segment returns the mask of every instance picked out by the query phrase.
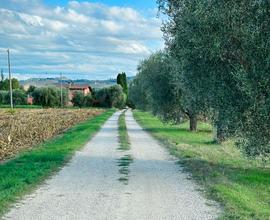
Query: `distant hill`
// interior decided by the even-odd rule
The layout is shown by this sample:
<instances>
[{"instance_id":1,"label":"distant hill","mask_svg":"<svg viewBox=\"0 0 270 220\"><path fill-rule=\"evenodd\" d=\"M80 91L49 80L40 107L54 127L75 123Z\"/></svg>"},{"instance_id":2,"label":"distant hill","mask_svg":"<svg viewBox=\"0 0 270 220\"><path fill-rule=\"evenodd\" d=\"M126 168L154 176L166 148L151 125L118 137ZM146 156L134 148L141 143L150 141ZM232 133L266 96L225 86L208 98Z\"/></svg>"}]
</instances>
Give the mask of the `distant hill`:
<instances>
[{"instance_id":1,"label":"distant hill","mask_svg":"<svg viewBox=\"0 0 270 220\"><path fill-rule=\"evenodd\" d=\"M63 77L63 83L65 84L72 83L82 85L89 85L93 88L99 89L100 88L108 87L112 85L116 84L116 79L100 80L89 80L83 79L71 80L67 78ZM54 86L60 83L60 78L32 78L25 80L21 80L20 83L23 86L27 88L28 87L31 85L38 87L50 86ZM130 81L135 77L128 77L128 81Z\"/></svg>"}]
</instances>

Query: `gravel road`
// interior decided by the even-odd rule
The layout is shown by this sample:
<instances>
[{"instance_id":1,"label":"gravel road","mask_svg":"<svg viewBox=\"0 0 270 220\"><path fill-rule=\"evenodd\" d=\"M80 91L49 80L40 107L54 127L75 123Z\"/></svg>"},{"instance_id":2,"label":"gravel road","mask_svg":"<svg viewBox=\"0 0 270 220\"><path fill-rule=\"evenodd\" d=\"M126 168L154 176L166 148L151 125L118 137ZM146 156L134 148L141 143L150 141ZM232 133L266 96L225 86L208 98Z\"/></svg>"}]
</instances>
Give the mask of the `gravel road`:
<instances>
[{"instance_id":1,"label":"gravel road","mask_svg":"<svg viewBox=\"0 0 270 220\"><path fill-rule=\"evenodd\" d=\"M32 194L27 196L13 207L4 217L4 219L29 220L76 220L115 219L148 220L166 219L170 220L179 219L187 220L198 219L215 219L220 211L216 205L202 197L195 183L181 169L169 155L163 147L140 127L135 121L129 109L126 113L126 121L131 144L131 151L119 151L117 123L120 112L115 113L105 124L98 134L88 143L82 151L77 152L71 161L56 174Z\"/></svg>"}]
</instances>

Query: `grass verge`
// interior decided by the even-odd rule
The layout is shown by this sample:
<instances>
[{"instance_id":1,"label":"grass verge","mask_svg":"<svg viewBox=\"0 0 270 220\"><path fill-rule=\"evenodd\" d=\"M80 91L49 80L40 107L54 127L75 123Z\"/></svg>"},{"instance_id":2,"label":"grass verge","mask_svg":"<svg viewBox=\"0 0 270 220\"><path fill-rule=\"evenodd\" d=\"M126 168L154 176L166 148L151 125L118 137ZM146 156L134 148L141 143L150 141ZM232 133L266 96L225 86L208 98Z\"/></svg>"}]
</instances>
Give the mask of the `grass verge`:
<instances>
[{"instance_id":1,"label":"grass verge","mask_svg":"<svg viewBox=\"0 0 270 220\"><path fill-rule=\"evenodd\" d=\"M237 148L235 148L231 140L221 145L213 143L212 129L210 125L205 123L198 123L199 132L195 133L188 132L188 123L184 123L180 125L163 124L160 120L149 113L138 111L134 111L134 116L141 126L151 133L155 137L164 142L169 149L171 153L179 158L179 162L184 166L187 171L191 172L194 178L206 191L207 196L220 202L224 207L224 211L220 219L256 219L265 220L270 219L270 164L255 160L246 159Z\"/></svg>"},{"instance_id":2,"label":"grass verge","mask_svg":"<svg viewBox=\"0 0 270 220\"><path fill-rule=\"evenodd\" d=\"M55 138L42 144L38 147L26 152L22 153L18 157L0 165L0 214L2 215L12 203L16 202L17 199L29 192L35 187L47 178L51 174L56 171L70 159L75 151L81 148L100 128L104 123L114 112L114 110L107 110L107 111L96 117L90 119L73 127Z\"/></svg>"},{"instance_id":3,"label":"grass verge","mask_svg":"<svg viewBox=\"0 0 270 220\"><path fill-rule=\"evenodd\" d=\"M117 149L123 152L129 151L130 149L130 145L129 138L126 125L125 116L125 112L127 111L123 111L120 115L118 119L118 125L119 141L120 147ZM125 185L127 185L129 181L129 177L130 169L129 170L130 165L133 161L133 159L131 155L129 154L124 154L119 160L118 158L118 162L120 177L121 178L117 179Z\"/></svg>"},{"instance_id":4,"label":"grass verge","mask_svg":"<svg viewBox=\"0 0 270 220\"><path fill-rule=\"evenodd\" d=\"M35 105L15 105L14 107L15 109L19 108L24 109L41 109L42 107L43 106ZM0 105L0 108L10 108L10 105Z\"/></svg>"},{"instance_id":5,"label":"grass verge","mask_svg":"<svg viewBox=\"0 0 270 220\"><path fill-rule=\"evenodd\" d=\"M125 111L121 113L118 119L118 126L119 138L120 146L119 150L129 150L130 148L129 138L128 135L126 126L125 117Z\"/></svg>"}]
</instances>

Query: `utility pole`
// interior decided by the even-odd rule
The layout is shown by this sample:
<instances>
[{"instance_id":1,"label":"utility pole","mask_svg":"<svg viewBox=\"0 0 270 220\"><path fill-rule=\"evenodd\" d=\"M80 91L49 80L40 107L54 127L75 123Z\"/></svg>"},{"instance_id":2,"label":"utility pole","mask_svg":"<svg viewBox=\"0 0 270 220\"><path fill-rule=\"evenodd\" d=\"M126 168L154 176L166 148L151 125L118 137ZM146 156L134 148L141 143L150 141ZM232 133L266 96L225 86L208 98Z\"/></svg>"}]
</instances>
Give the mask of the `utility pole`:
<instances>
[{"instance_id":1,"label":"utility pole","mask_svg":"<svg viewBox=\"0 0 270 220\"><path fill-rule=\"evenodd\" d=\"M62 73L60 73L60 81L61 95L61 108L63 108L63 88L62 77Z\"/></svg>"},{"instance_id":2,"label":"utility pole","mask_svg":"<svg viewBox=\"0 0 270 220\"><path fill-rule=\"evenodd\" d=\"M10 95L10 106L13 111L13 97L12 82L11 74L10 61L10 51L9 49L7 50L8 56L8 62L9 76L9 83L10 87L9 85L10 89L9 87Z\"/></svg>"}]
</instances>

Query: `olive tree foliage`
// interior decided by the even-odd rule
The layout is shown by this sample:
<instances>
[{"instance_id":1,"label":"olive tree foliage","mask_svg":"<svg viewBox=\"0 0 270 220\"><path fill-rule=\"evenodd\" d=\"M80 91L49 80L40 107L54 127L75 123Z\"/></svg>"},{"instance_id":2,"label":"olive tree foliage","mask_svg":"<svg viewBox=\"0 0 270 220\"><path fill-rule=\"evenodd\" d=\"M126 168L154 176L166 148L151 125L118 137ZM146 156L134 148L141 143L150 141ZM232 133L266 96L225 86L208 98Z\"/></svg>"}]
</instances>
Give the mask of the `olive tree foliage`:
<instances>
[{"instance_id":1,"label":"olive tree foliage","mask_svg":"<svg viewBox=\"0 0 270 220\"><path fill-rule=\"evenodd\" d=\"M114 85L114 86L103 88L97 91L95 95L95 97L98 102L100 107L104 107L111 108L111 107L120 108L120 109L125 107L126 101L126 95L123 91L123 88L119 85Z\"/></svg>"},{"instance_id":2,"label":"olive tree foliage","mask_svg":"<svg viewBox=\"0 0 270 220\"><path fill-rule=\"evenodd\" d=\"M14 91L13 89L13 103L15 106L18 105L26 105L27 103L27 95L24 91L19 89L15 89ZM2 90L1 92L0 90L0 104L9 105L10 103L10 95L9 91Z\"/></svg>"},{"instance_id":3,"label":"olive tree foliage","mask_svg":"<svg viewBox=\"0 0 270 220\"><path fill-rule=\"evenodd\" d=\"M9 90L10 84L9 79L4 79L4 76L2 76L0 82L0 90ZM12 78L11 82L12 84L12 89L20 89L20 85L18 79Z\"/></svg>"},{"instance_id":4,"label":"olive tree foliage","mask_svg":"<svg viewBox=\"0 0 270 220\"><path fill-rule=\"evenodd\" d=\"M270 150L270 36L270 5L268 1L241 0L237 1L229 0L208 0L204 1L192 0L158 0L161 12L167 15L168 19L163 28L164 34L169 51L180 64L184 90L188 91L197 100L203 100L203 104L209 107L213 122L217 127L218 138L221 142L228 135L234 135L239 138L238 145L250 156L270 156Z\"/></svg>"},{"instance_id":5,"label":"olive tree foliage","mask_svg":"<svg viewBox=\"0 0 270 220\"><path fill-rule=\"evenodd\" d=\"M147 95L145 90L143 88L144 86L142 82L141 75L142 74L139 74L130 82L129 87L129 92L128 96L130 100L133 104L133 108L135 108L143 110L147 110L148 108L148 104L146 96Z\"/></svg>"},{"instance_id":6,"label":"olive tree foliage","mask_svg":"<svg viewBox=\"0 0 270 220\"><path fill-rule=\"evenodd\" d=\"M85 95L81 92L77 91L73 94L73 96L71 102L74 104L72 105L80 108L85 107L93 107L94 100L91 94Z\"/></svg>"},{"instance_id":7,"label":"olive tree foliage","mask_svg":"<svg viewBox=\"0 0 270 220\"><path fill-rule=\"evenodd\" d=\"M195 131L197 127L197 119L196 117L197 113L193 105L193 102L185 99L181 85L181 80L177 77L181 74L177 61L166 52L160 51L150 56L149 58L142 61L138 68L138 73L136 77L130 85L130 92L129 94L130 98L137 108L145 110L149 110L154 114L166 121L171 121L177 123L187 116L190 118L190 130Z\"/></svg>"},{"instance_id":8,"label":"olive tree foliage","mask_svg":"<svg viewBox=\"0 0 270 220\"><path fill-rule=\"evenodd\" d=\"M61 91L59 88L53 87L44 87L40 88L35 88L33 92L32 93L34 104L43 106L44 107L60 107L61 105ZM68 93L66 89L64 89L62 90L63 98L63 104L64 106L67 105L68 101Z\"/></svg>"}]
</instances>

